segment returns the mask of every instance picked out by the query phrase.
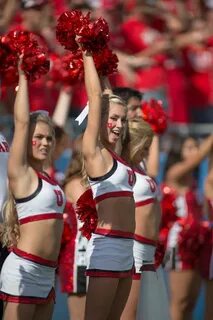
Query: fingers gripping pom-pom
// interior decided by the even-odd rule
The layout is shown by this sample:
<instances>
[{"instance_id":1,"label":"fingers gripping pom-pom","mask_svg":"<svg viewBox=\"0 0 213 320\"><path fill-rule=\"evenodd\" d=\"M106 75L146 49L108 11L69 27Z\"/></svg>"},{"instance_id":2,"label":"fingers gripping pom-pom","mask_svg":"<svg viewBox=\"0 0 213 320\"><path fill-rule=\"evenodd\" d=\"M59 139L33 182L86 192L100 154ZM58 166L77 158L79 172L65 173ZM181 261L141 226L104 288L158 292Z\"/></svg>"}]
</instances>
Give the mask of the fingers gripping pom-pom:
<instances>
[{"instance_id":1,"label":"fingers gripping pom-pom","mask_svg":"<svg viewBox=\"0 0 213 320\"><path fill-rule=\"evenodd\" d=\"M77 34L81 37L79 37L79 42L82 46L82 50L86 51L87 50L91 52L99 52L106 48L107 44L109 40L109 28L107 23L103 18L99 18L97 21L91 22L88 24L84 24Z\"/></svg>"},{"instance_id":2,"label":"fingers gripping pom-pom","mask_svg":"<svg viewBox=\"0 0 213 320\"><path fill-rule=\"evenodd\" d=\"M149 123L153 130L156 134L162 134L166 131L167 127L167 116L163 108L163 105L161 100L159 100L151 99L150 101L146 101L142 103L142 115L143 119Z\"/></svg>"},{"instance_id":3,"label":"fingers gripping pom-pom","mask_svg":"<svg viewBox=\"0 0 213 320\"><path fill-rule=\"evenodd\" d=\"M21 67L25 74L29 80L33 81L45 74L49 71L49 60L48 62L45 48L40 47L37 40L35 35L30 32L22 30L15 30L8 33L8 34L1 38L1 48L3 47L7 51L7 55L5 58L3 54L3 66L0 70L3 80L3 85L13 85L17 83L18 79L18 70L17 68L20 55L24 55L23 56ZM7 75L9 71L9 76Z\"/></svg>"},{"instance_id":4,"label":"fingers gripping pom-pom","mask_svg":"<svg viewBox=\"0 0 213 320\"><path fill-rule=\"evenodd\" d=\"M56 35L57 39L65 49L69 50L74 54L78 49L80 44L82 51L98 52L107 46L107 42L109 41L109 29L107 23L102 17L95 21L91 21L89 12L85 17L81 12L76 10L66 11L59 17L57 26L56 27ZM76 42L76 35L78 38L78 43Z\"/></svg>"},{"instance_id":5,"label":"fingers gripping pom-pom","mask_svg":"<svg viewBox=\"0 0 213 320\"><path fill-rule=\"evenodd\" d=\"M71 10L73 11L67 11L65 12L59 17L57 26L56 27L56 37L57 39L65 49L69 50L74 53L78 50L79 47L75 39L76 38L77 30L82 27L82 26L84 22L87 18L83 16L81 12L76 10Z\"/></svg>"}]
</instances>

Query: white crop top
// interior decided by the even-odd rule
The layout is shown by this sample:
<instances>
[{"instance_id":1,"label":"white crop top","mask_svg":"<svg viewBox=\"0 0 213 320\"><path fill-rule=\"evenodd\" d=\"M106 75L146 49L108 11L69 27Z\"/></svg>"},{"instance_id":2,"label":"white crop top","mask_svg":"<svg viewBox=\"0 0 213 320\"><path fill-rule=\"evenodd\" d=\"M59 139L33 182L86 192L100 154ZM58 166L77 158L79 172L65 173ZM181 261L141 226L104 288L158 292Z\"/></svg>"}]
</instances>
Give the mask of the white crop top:
<instances>
[{"instance_id":1,"label":"white crop top","mask_svg":"<svg viewBox=\"0 0 213 320\"><path fill-rule=\"evenodd\" d=\"M104 199L112 197L133 197L133 188L135 181L135 176L134 172L131 167L115 154L110 152L113 158L113 165L110 171L101 177L97 177L93 178L89 177L89 183L93 194L93 198L96 202L96 203L101 201Z\"/></svg>"},{"instance_id":2,"label":"white crop top","mask_svg":"<svg viewBox=\"0 0 213 320\"><path fill-rule=\"evenodd\" d=\"M145 171L141 168L139 169L134 169L134 170L136 177L136 182L133 188L135 203L136 207L142 206L150 203L154 202L157 197L159 196L159 192L158 187L154 179L148 176Z\"/></svg>"},{"instance_id":3,"label":"white crop top","mask_svg":"<svg viewBox=\"0 0 213 320\"><path fill-rule=\"evenodd\" d=\"M37 172L38 178L38 186L35 192L31 195L25 198L15 199L16 204L16 208L20 224L23 224L29 222L47 219L63 219L63 214L65 203L65 198L64 193L57 183L53 180L45 175Z\"/></svg>"}]
</instances>

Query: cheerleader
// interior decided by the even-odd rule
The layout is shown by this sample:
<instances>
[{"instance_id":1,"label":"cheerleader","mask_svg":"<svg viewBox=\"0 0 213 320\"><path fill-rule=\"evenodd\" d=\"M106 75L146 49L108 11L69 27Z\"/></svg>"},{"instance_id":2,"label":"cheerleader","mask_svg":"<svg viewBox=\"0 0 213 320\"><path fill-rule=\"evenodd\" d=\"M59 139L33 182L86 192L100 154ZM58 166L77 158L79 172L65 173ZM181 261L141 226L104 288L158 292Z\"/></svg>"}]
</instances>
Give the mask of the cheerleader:
<instances>
[{"instance_id":1,"label":"cheerleader","mask_svg":"<svg viewBox=\"0 0 213 320\"><path fill-rule=\"evenodd\" d=\"M50 118L46 114L37 112L29 114L28 83L24 73L19 66L19 85L14 107L14 115L15 129L8 162L8 176L11 195L5 210L5 232L3 236L3 243L10 247L11 251L4 263L1 271L0 288L0 297L5 301L4 320L15 319L31 320L32 319L47 320L52 318L54 299L55 270L59 253L63 226L63 213L65 201L63 191L44 171L44 165L53 150L55 141L53 125Z\"/></svg>"},{"instance_id":2,"label":"cheerleader","mask_svg":"<svg viewBox=\"0 0 213 320\"><path fill-rule=\"evenodd\" d=\"M117 144L121 139L123 135L126 121L126 116L127 112L125 103L119 97L111 95L102 95L101 84L94 63L92 55L89 52L83 53L85 76L85 81L89 104L89 112L87 126L83 138L82 150L84 158L86 172L89 178L89 182L96 205L98 217L97 227L90 240L87 249L87 269L86 273L89 278L88 289L86 300L85 320L112 319L119 319L126 303L131 285L131 278L133 267L133 236L135 227L133 189L134 181L134 173L130 167L114 152Z\"/></svg>"},{"instance_id":3,"label":"cheerleader","mask_svg":"<svg viewBox=\"0 0 213 320\"><path fill-rule=\"evenodd\" d=\"M128 300L121 319L135 320L137 314L137 319L144 319L151 320L158 319L165 320L169 318L168 313L168 299L164 284L161 279L161 271L157 272L155 266L155 254L161 217L161 210L158 198L159 194L158 187L155 181L147 172L143 162L147 158L150 148L155 149L150 156L152 163L152 173L156 173L156 164L158 159L157 154L158 147L157 136L153 142L154 134L149 124L141 119L134 119L128 121L128 132L126 140L124 142L122 156L129 163L134 170L136 177L136 182L133 189L136 209L135 215L136 223L134 238L134 248L135 272L133 276L132 286Z\"/></svg>"},{"instance_id":4,"label":"cheerleader","mask_svg":"<svg viewBox=\"0 0 213 320\"><path fill-rule=\"evenodd\" d=\"M175 197L175 203L177 210L176 214L178 219L172 226L169 231L167 242L167 252L169 258L166 263L166 268L169 272L169 278L170 294L171 298L170 303L171 314L172 320L185 320L190 318L200 290L201 280L198 266L200 249L199 235L200 225L202 218L202 209L199 203L197 191L195 183L194 171L200 163L208 154L212 148L213 136L211 135L204 140L199 147L195 138L188 137L181 143L176 139L172 149L168 155L165 177L165 182L168 187L173 190Z\"/></svg>"},{"instance_id":5,"label":"cheerleader","mask_svg":"<svg viewBox=\"0 0 213 320\"><path fill-rule=\"evenodd\" d=\"M83 320L84 318L86 295L86 278L85 274L86 268L86 250L88 242L87 238L82 235L80 230L81 224L77 217L76 213L74 209L77 201L82 194L88 189L88 183L84 173L82 156L80 152L75 152L72 157L72 159L67 171L63 185L67 201L67 207L65 220L64 235L62 238L62 243L59 262L59 277L61 285L61 291L67 293L68 309L71 320Z\"/></svg>"}]
</instances>

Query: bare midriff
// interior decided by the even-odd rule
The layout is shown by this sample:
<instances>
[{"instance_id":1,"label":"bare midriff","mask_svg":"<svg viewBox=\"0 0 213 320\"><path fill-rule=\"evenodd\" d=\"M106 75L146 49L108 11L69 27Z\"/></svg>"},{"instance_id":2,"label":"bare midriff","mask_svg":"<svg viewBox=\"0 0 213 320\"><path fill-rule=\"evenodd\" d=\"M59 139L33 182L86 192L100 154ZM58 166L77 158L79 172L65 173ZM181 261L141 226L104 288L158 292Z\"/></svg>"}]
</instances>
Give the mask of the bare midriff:
<instances>
[{"instance_id":1,"label":"bare midriff","mask_svg":"<svg viewBox=\"0 0 213 320\"><path fill-rule=\"evenodd\" d=\"M142 206L136 208L136 212L135 215L136 219L136 223L135 234L145 237L149 239L157 241L158 237L159 228L161 217L161 210L159 202L157 200L152 203Z\"/></svg>"},{"instance_id":2,"label":"bare midriff","mask_svg":"<svg viewBox=\"0 0 213 320\"><path fill-rule=\"evenodd\" d=\"M44 220L29 222L20 226L20 238L17 246L19 249L31 254L35 255L48 260L55 261L58 259L61 243L61 237L63 230L63 220L55 219L48 219Z\"/></svg>"},{"instance_id":3,"label":"bare midriff","mask_svg":"<svg viewBox=\"0 0 213 320\"><path fill-rule=\"evenodd\" d=\"M112 230L116 230L126 232L130 232L134 233L135 227L135 205L133 197L117 197L115 198L108 198L103 200L97 204L98 220L98 228L102 228Z\"/></svg>"}]
</instances>

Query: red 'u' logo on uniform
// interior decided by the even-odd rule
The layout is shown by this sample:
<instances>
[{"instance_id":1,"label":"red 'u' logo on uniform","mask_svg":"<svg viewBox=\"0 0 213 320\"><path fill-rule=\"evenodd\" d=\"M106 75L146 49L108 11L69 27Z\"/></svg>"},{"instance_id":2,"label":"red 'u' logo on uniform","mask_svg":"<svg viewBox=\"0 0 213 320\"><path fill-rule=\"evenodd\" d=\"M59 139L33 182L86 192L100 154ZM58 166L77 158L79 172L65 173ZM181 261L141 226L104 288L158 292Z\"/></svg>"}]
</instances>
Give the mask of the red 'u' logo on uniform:
<instances>
[{"instance_id":1,"label":"red 'u' logo on uniform","mask_svg":"<svg viewBox=\"0 0 213 320\"><path fill-rule=\"evenodd\" d=\"M156 184L154 180L152 179L146 179L146 180L149 184L151 191L154 192L156 191Z\"/></svg>"},{"instance_id":2,"label":"red 'u' logo on uniform","mask_svg":"<svg viewBox=\"0 0 213 320\"><path fill-rule=\"evenodd\" d=\"M56 194L57 204L59 207L63 205L63 196L61 191L59 190L54 190L55 196Z\"/></svg>"},{"instance_id":3,"label":"red 'u' logo on uniform","mask_svg":"<svg viewBox=\"0 0 213 320\"><path fill-rule=\"evenodd\" d=\"M130 186L133 186L135 182L135 175L133 171L131 170L127 170L128 176L128 182Z\"/></svg>"}]
</instances>

